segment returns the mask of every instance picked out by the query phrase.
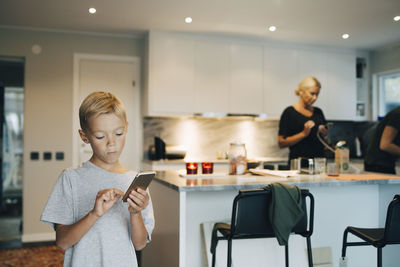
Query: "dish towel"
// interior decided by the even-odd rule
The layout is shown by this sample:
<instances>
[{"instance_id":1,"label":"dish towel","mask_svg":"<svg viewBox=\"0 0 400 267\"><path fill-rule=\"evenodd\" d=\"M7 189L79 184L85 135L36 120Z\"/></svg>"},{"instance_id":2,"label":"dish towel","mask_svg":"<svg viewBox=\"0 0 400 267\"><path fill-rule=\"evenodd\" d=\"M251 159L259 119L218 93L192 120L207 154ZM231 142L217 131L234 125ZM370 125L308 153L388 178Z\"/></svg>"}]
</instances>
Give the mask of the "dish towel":
<instances>
[{"instance_id":1,"label":"dish towel","mask_svg":"<svg viewBox=\"0 0 400 267\"><path fill-rule=\"evenodd\" d=\"M288 244L289 235L292 231L293 227L297 224L304 214L304 210L302 208L302 203L301 190L296 186L292 186L280 183L272 183L264 188L271 190L272 197L269 209L269 219L278 241L279 245L283 246Z\"/></svg>"}]
</instances>

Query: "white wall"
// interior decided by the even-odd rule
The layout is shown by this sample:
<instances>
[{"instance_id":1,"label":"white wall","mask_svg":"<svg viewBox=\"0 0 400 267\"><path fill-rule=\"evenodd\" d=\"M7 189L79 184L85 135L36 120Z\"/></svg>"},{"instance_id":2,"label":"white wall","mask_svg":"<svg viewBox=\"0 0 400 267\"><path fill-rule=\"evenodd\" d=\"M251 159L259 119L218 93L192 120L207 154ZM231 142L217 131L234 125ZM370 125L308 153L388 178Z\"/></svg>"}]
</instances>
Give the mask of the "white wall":
<instances>
[{"instance_id":1,"label":"white wall","mask_svg":"<svg viewBox=\"0 0 400 267\"><path fill-rule=\"evenodd\" d=\"M400 69L400 41L399 43L391 45L373 52L371 54L371 72L372 74L396 69Z\"/></svg>"},{"instance_id":2,"label":"white wall","mask_svg":"<svg viewBox=\"0 0 400 267\"><path fill-rule=\"evenodd\" d=\"M73 57L73 53L86 53L143 57L144 38L136 36L120 36L85 34L63 32L35 31L12 28L0 28L0 56L25 57L25 65L24 141L23 196L23 242L47 240L52 237L53 231L50 227L39 221L41 213L55 182L62 170L72 165L72 125ZM53 152L53 161L42 161L42 153L45 151ZM65 161L54 161L54 154L57 150L65 153ZM31 161L29 157L31 151L40 151L40 161ZM31 47L35 44L42 46L42 52L38 55L32 54Z\"/></svg>"}]
</instances>

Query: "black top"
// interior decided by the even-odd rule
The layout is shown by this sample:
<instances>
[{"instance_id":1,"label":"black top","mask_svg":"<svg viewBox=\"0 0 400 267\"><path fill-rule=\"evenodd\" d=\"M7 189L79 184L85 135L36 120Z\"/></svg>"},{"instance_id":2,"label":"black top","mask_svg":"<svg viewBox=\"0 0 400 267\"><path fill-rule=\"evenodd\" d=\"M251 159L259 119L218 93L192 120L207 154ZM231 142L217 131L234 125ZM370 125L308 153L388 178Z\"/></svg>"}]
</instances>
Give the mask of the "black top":
<instances>
[{"instance_id":1,"label":"black top","mask_svg":"<svg viewBox=\"0 0 400 267\"><path fill-rule=\"evenodd\" d=\"M315 121L315 126L311 130L310 134L305 138L296 144L290 147L289 159L301 157L311 158L316 157L324 157L324 147L322 143L318 140L317 135L319 125L326 125L326 120L321 109L314 107L313 114L309 117L306 116L297 111L293 106L288 106L283 112L280 119L279 128L279 135L285 138L296 134L304 130L304 124L309 120Z\"/></svg>"},{"instance_id":2,"label":"black top","mask_svg":"<svg viewBox=\"0 0 400 267\"><path fill-rule=\"evenodd\" d=\"M383 131L386 126L390 126L398 130L399 132L393 141L396 145L400 145L400 107L397 107L389 112L379 123L372 137L371 141L368 146L367 151L365 158L365 163L371 165L394 168L397 157L387 152L380 150L379 146Z\"/></svg>"}]
</instances>

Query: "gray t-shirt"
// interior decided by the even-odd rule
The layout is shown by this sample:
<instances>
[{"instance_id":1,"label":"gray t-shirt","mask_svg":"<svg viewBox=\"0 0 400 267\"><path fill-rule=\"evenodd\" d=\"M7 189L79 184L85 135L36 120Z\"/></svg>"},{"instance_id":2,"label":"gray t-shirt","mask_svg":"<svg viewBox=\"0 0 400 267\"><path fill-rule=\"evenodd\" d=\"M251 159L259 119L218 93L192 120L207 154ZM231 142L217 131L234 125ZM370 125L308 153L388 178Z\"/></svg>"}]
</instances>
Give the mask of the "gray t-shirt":
<instances>
[{"instance_id":1,"label":"gray t-shirt","mask_svg":"<svg viewBox=\"0 0 400 267\"><path fill-rule=\"evenodd\" d=\"M40 220L53 226L57 224L70 225L75 223L85 216L93 209L98 191L111 188L118 188L125 192L132 180L136 176L136 172L130 171L126 173L120 174L109 172L99 167L88 161L78 168L63 171L55 185L42 214ZM76 244L66 250L64 258L64 266L92 266L96 267L101 266L123 266L136 267L137 263L135 251L131 238L130 230L130 215L128 209L128 203L124 203L120 198L111 209L106 212ZM148 206L142 212L143 219L148 235L148 243L154 227L154 217L152 203L150 198Z\"/></svg>"}]
</instances>

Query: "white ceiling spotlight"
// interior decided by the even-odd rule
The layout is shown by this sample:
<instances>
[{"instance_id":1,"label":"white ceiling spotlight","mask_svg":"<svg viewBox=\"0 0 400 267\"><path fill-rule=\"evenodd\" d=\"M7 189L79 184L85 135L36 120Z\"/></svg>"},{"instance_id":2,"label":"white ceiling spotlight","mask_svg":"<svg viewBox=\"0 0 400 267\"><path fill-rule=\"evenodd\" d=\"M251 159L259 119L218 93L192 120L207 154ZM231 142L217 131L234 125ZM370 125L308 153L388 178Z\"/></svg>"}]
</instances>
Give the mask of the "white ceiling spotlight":
<instances>
[{"instance_id":1,"label":"white ceiling spotlight","mask_svg":"<svg viewBox=\"0 0 400 267\"><path fill-rule=\"evenodd\" d=\"M31 49L33 54L38 55L42 52L42 47L40 45L36 44L34 44Z\"/></svg>"},{"instance_id":2,"label":"white ceiling spotlight","mask_svg":"<svg viewBox=\"0 0 400 267\"><path fill-rule=\"evenodd\" d=\"M350 35L346 33L347 34L343 34L342 37L343 39L347 39L351 36Z\"/></svg>"},{"instance_id":3,"label":"white ceiling spotlight","mask_svg":"<svg viewBox=\"0 0 400 267\"><path fill-rule=\"evenodd\" d=\"M93 8L89 8L89 13L91 14L95 14L97 10L96 9L92 7Z\"/></svg>"},{"instance_id":4,"label":"white ceiling spotlight","mask_svg":"<svg viewBox=\"0 0 400 267\"><path fill-rule=\"evenodd\" d=\"M276 31L277 27L276 29L276 26L270 26L269 25L268 30L272 32Z\"/></svg>"},{"instance_id":5,"label":"white ceiling spotlight","mask_svg":"<svg viewBox=\"0 0 400 267\"><path fill-rule=\"evenodd\" d=\"M190 17L186 17L185 20L185 22L189 24L190 23L192 22L192 18Z\"/></svg>"},{"instance_id":6,"label":"white ceiling spotlight","mask_svg":"<svg viewBox=\"0 0 400 267\"><path fill-rule=\"evenodd\" d=\"M392 19L395 21L400 21L400 16L396 16Z\"/></svg>"}]
</instances>

